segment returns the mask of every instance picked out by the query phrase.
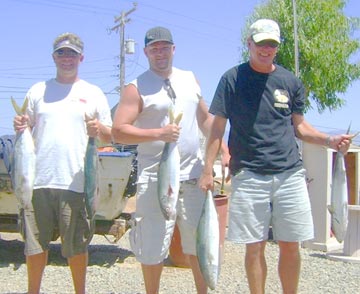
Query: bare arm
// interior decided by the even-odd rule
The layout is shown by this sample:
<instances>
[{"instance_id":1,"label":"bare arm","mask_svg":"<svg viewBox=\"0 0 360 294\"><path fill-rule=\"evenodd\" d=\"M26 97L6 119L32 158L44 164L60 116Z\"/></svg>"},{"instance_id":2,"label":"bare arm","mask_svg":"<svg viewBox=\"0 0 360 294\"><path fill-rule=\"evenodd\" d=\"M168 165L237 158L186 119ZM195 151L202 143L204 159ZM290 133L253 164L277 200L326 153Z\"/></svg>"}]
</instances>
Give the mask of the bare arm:
<instances>
[{"instance_id":1,"label":"bare arm","mask_svg":"<svg viewBox=\"0 0 360 294\"><path fill-rule=\"evenodd\" d=\"M213 120L211 130L208 139L206 147L205 164L199 183L200 188L205 191L209 189L212 190L214 189L213 166L219 151L222 147L223 143L223 137L226 125L227 119L219 116L215 116ZM227 157L227 162L229 161L230 157L226 146L226 151L222 153Z\"/></svg>"},{"instance_id":2,"label":"bare arm","mask_svg":"<svg viewBox=\"0 0 360 294\"><path fill-rule=\"evenodd\" d=\"M111 127L104 125L100 122L98 124L99 133L98 134L98 138L99 138L101 142L108 143L112 142L111 141Z\"/></svg>"},{"instance_id":3,"label":"bare arm","mask_svg":"<svg viewBox=\"0 0 360 294\"><path fill-rule=\"evenodd\" d=\"M212 115L208 112L208 108L203 98L200 98L196 114L199 127L202 132L205 136L207 138L210 132L211 126L213 119Z\"/></svg>"},{"instance_id":4,"label":"bare arm","mask_svg":"<svg viewBox=\"0 0 360 294\"><path fill-rule=\"evenodd\" d=\"M211 129L214 119L214 115L210 114L207 106L203 98L201 98L199 104L197 111L197 118L200 129L204 135L208 138L210 134ZM222 157L222 162L224 166L228 166L228 162L230 157L228 148L226 143L222 140L220 149Z\"/></svg>"},{"instance_id":5,"label":"bare arm","mask_svg":"<svg viewBox=\"0 0 360 294\"><path fill-rule=\"evenodd\" d=\"M329 136L329 135L321 132L316 129L309 123L305 119L303 115L292 113L292 119L295 131L296 136L300 139L304 141L309 143L321 145L329 147L335 150L339 150L344 153L346 153L350 146L353 135L345 134L333 136Z\"/></svg>"},{"instance_id":6,"label":"bare arm","mask_svg":"<svg viewBox=\"0 0 360 294\"><path fill-rule=\"evenodd\" d=\"M142 101L137 89L133 84L130 84L125 87L123 92L113 119L113 124L111 132L114 142L125 144L137 144L142 142L146 142L160 140L167 142L176 141L179 136L180 128L174 124L170 124L162 128L148 129L142 129L133 125L142 110Z\"/></svg>"}]
</instances>

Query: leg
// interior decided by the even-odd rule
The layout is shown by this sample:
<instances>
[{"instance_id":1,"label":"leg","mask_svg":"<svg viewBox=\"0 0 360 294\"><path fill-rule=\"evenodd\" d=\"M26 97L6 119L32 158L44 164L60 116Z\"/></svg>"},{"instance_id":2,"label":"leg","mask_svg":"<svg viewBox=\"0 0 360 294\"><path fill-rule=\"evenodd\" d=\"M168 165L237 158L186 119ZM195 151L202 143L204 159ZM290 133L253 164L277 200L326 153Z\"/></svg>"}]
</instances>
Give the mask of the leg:
<instances>
[{"instance_id":1,"label":"leg","mask_svg":"<svg viewBox=\"0 0 360 294\"><path fill-rule=\"evenodd\" d=\"M88 253L84 253L82 254L76 255L71 257L67 259L71 270L74 285L75 293L78 294L85 294L86 269L87 268L88 260Z\"/></svg>"},{"instance_id":2,"label":"leg","mask_svg":"<svg viewBox=\"0 0 360 294\"><path fill-rule=\"evenodd\" d=\"M197 291L198 294L206 294L207 292L207 286L200 270L199 264L198 261L197 256L191 255L189 255L189 258L194 279Z\"/></svg>"},{"instance_id":3,"label":"leg","mask_svg":"<svg viewBox=\"0 0 360 294\"><path fill-rule=\"evenodd\" d=\"M250 293L255 294L261 294L265 293L265 283L267 275L267 267L264 253L265 251L266 241L256 242L257 243L246 244L245 266L250 292Z\"/></svg>"},{"instance_id":4,"label":"leg","mask_svg":"<svg viewBox=\"0 0 360 294\"><path fill-rule=\"evenodd\" d=\"M40 290L41 282L44 270L47 263L48 255L48 251L44 251L44 252L38 254L26 256L27 269L28 273L28 293L31 294L36 294L40 293Z\"/></svg>"},{"instance_id":5,"label":"leg","mask_svg":"<svg viewBox=\"0 0 360 294\"><path fill-rule=\"evenodd\" d=\"M85 206L83 199L84 196L80 193L66 190L55 190L58 201L59 228L62 244L62 254L67 260L71 271L75 293L78 294L85 294L86 273L88 262L88 253L87 248L92 236L91 221L86 219Z\"/></svg>"},{"instance_id":6,"label":"leg","mask_svg":"<svg viewBox=\"0 0 360 294\"><path fill-rule=\"evenodd\" d=\"M272 220L274 237L278 242L280 251L279 260L278 271L284 293L296 293L298 287L301 261L299 249L299 242L313 238L314 232L310 202L306 182L306 174L305 170L300 170L294 173L285 173L277 175L279 187L275 187L276 192L274 197L273 208L273 216Z\"/></svg>"},{"instance_id":7,"label":"leg","mask_svg":"<svg viewBox=\"0 0 360 294\"><path fill-rule=\"evenodd\" d=\"M159 292L160 283L160 279L163 267L163 263L158 263L160 264L152 265L148 265L142 264L142 269L145 285L146 293L149 294L158 294Z\"/></svg>"},{"instance_id":8,"label":"leg","mask_svg":"<svg viewBox=\"0 0 360 294\"><path fill-rule=\"evenodd\" d=\"M25 246L24 253L26 258L28 281L28 293L34 294L40 292L41 283L44 270L48 260L48 246L52 236L54 224L53 220L52 199L47 189L34 189L32 200L32 207L28 207L25 209L20 209L20 232L24 240Z\"/></svg>"},{"instance_id":9,"label":"leg","mask_svg":"<svg viewBox=\"0 0 360 294\"><path fill-rule=\"evenodd\" d=\"M297 291L299 280L301 260L300 256L299 247L299 242L287 242L279 241L280 255L278 269L279 274L284 294L297 293Z\"/></svg>"}]
</instances>

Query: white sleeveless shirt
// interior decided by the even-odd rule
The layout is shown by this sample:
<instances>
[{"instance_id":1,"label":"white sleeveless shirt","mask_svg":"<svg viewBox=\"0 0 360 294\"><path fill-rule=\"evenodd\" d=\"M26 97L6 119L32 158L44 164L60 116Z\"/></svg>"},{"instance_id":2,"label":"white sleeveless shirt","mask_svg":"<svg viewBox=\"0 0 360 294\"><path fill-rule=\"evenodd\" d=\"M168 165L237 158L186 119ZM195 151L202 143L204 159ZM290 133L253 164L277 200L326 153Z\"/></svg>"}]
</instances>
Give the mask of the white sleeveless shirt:
<instances>
[{"instance_id":1,"label":"white sleeveless shirt","mask_svg":"<svg viewBox=\"0 0 360 294\"><path fill-rule=\"evenodd\" d=\"M202 156L200 148L199 128L196 116L199 100L198 95L201 96L200 88L192 71L184 71L173 67L171 76L169 78L171 84L176 94L175 105L176 113L183 112L183 116L180 122L180 136L178 142L178 148L180 153L181 163L180 181L197 178L200 176L202 168ZM172 102L167 93L164 79L153 72L153 71L149 70L130 83L137 87L143 102L143 108L135 123L138 128L149 129L163 127L169 123L168 110ZM156 182L157 178L157 171L161 155L165 142L163 141L152 141L138 144L138 183L147 182L149 177Z\"/></svg>"}]
</instances>

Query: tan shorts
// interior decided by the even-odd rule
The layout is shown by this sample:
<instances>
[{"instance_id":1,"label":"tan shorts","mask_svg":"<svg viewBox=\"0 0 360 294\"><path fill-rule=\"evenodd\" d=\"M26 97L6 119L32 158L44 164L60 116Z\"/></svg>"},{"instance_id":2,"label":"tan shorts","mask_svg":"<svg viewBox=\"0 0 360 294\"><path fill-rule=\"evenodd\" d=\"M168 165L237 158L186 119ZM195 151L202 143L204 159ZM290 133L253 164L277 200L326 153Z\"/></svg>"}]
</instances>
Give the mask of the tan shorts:
<instances>
[{"instance_id":1,"label":"tan shorts","mask_svg":"<svg viewBox=\"0 0 360 294\"><path fill-rule=\"evenodd\" d=\"M60 234L62 242L62 255L67 258L87 252L87 247L92 237L93 233L90 227L90 222L87 218L85 207L84 196L82 193L77 193L72 191L56 189L35 189L33 195L32 204L32 208L22 210L20 214L21 228L21 233L25 241L25 255L32 255L41 253L49 249L49 244L57 231Z\"/></svg>"},{"instance_id":2,"label":"tan shorts","mask_svg":"<svg viewBox=\"0 0 360 294\"><path fill-rule=\"evenodd\" d=\"M130 234L130 242L132 250L139 262L150 265L160 263L167 257L175 225L175 221L165 219L160 209L157 193L157 182L149 180L148 183L138 184L136 210L132 228ZM182 247L185 254L196 255L196 231L205 198L205 194L198 186L196 180L191 180L181 183L179 196L177 206L177 215L176 222L180 231Z\"/></svg>"}]
</instances>

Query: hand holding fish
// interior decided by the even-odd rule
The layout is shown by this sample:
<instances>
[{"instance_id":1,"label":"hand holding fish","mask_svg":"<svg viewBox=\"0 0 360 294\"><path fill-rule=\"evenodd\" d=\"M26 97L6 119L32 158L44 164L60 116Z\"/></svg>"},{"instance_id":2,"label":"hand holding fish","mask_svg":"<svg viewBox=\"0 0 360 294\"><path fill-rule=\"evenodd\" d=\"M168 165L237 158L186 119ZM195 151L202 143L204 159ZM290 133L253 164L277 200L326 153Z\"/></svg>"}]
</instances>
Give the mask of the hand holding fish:
<instances>
[{"instance_id":1,"label":"hand holding fish","mask_svg":"<svg viewBox=\"0 0 360 294\"><path fill-rule=\"evenodd\" d=\"M11 102L13 106L16 113L16 115L14 118L13 122L14 130L17 132L15 133L20 133L27 129L29 126L29 121L30 121L29 117L26 113L26 111L28 104L28 99L26 98L22 107L21 107L18 105L13 97L11 97Z\"/></svg>"},{"instance_id":2,"label":"hand holding fish","mask_svg":"<svg viewBox=\"0 0 360 294\"><path fill-rule=\"evenodd\" d=\"M179 139L180 131L181 128L176 124L168 124L162 128L161 140L165 142L175 142Z\"/></svg>"},{"instance_id":3,"label":"hand holding fish","mask_svg":"<svg viewBox=\"0 0 360 294\"><path fill-rule=\"evenodd\" d=\"M208 191L214 191L214 177L213 172L207 173L203 172L199 180L199 188L205 192Z\"/></svg>"},{"instance_id":4,"label":"hand holding fish","mask_svg":"<svg viewBox=\"0 0 360 294\"><path fill-rule=\"evenodd\" d=\"M179 139L180 131L181 127L179 127L179 124L182 118L183 114L182 112L178 113L175 117L175 112L174 108L170 107L169 110L169 124L162 128L161 140L167 143L175 142Z\"/></svg>"},{"instance_id":5,"label":"hand holding fish","mask_svg":"<svg viewBox=\"0 0 360 294\"><path fill-rule=\"evenodd\" d=\"M29 119L28 115L17 115L14 117L13 124L13 125L15 132L23 132L29 125Z\"/></svg>"},{"instance_id":6,"label":"hand holding fish","mask_svg":"<svg viewBox=\"0 0 360 294\"><path fill-rule=\"evenodd\" d=\"M85 115L85 119L87 131L88 136L90 137L94 137L94 138L99 136L100 132L100 125L99 121L96 117L94 118L91 117L86 114Z\"/></svg>"},{"instance_id":7,"label":"hand holding fish","mask_svg":"<svg viewBox=\"0 0 360 294\"><path fill-rule=\"evenodd\" d=\"M357 133L355 134L345 134L333 136L331 136L327 139L328 141L328 146L333 149L339 151L345 155L348 151L352 142L352 139L356 137L359 134Z\"/></svg>"}]
</instances>

